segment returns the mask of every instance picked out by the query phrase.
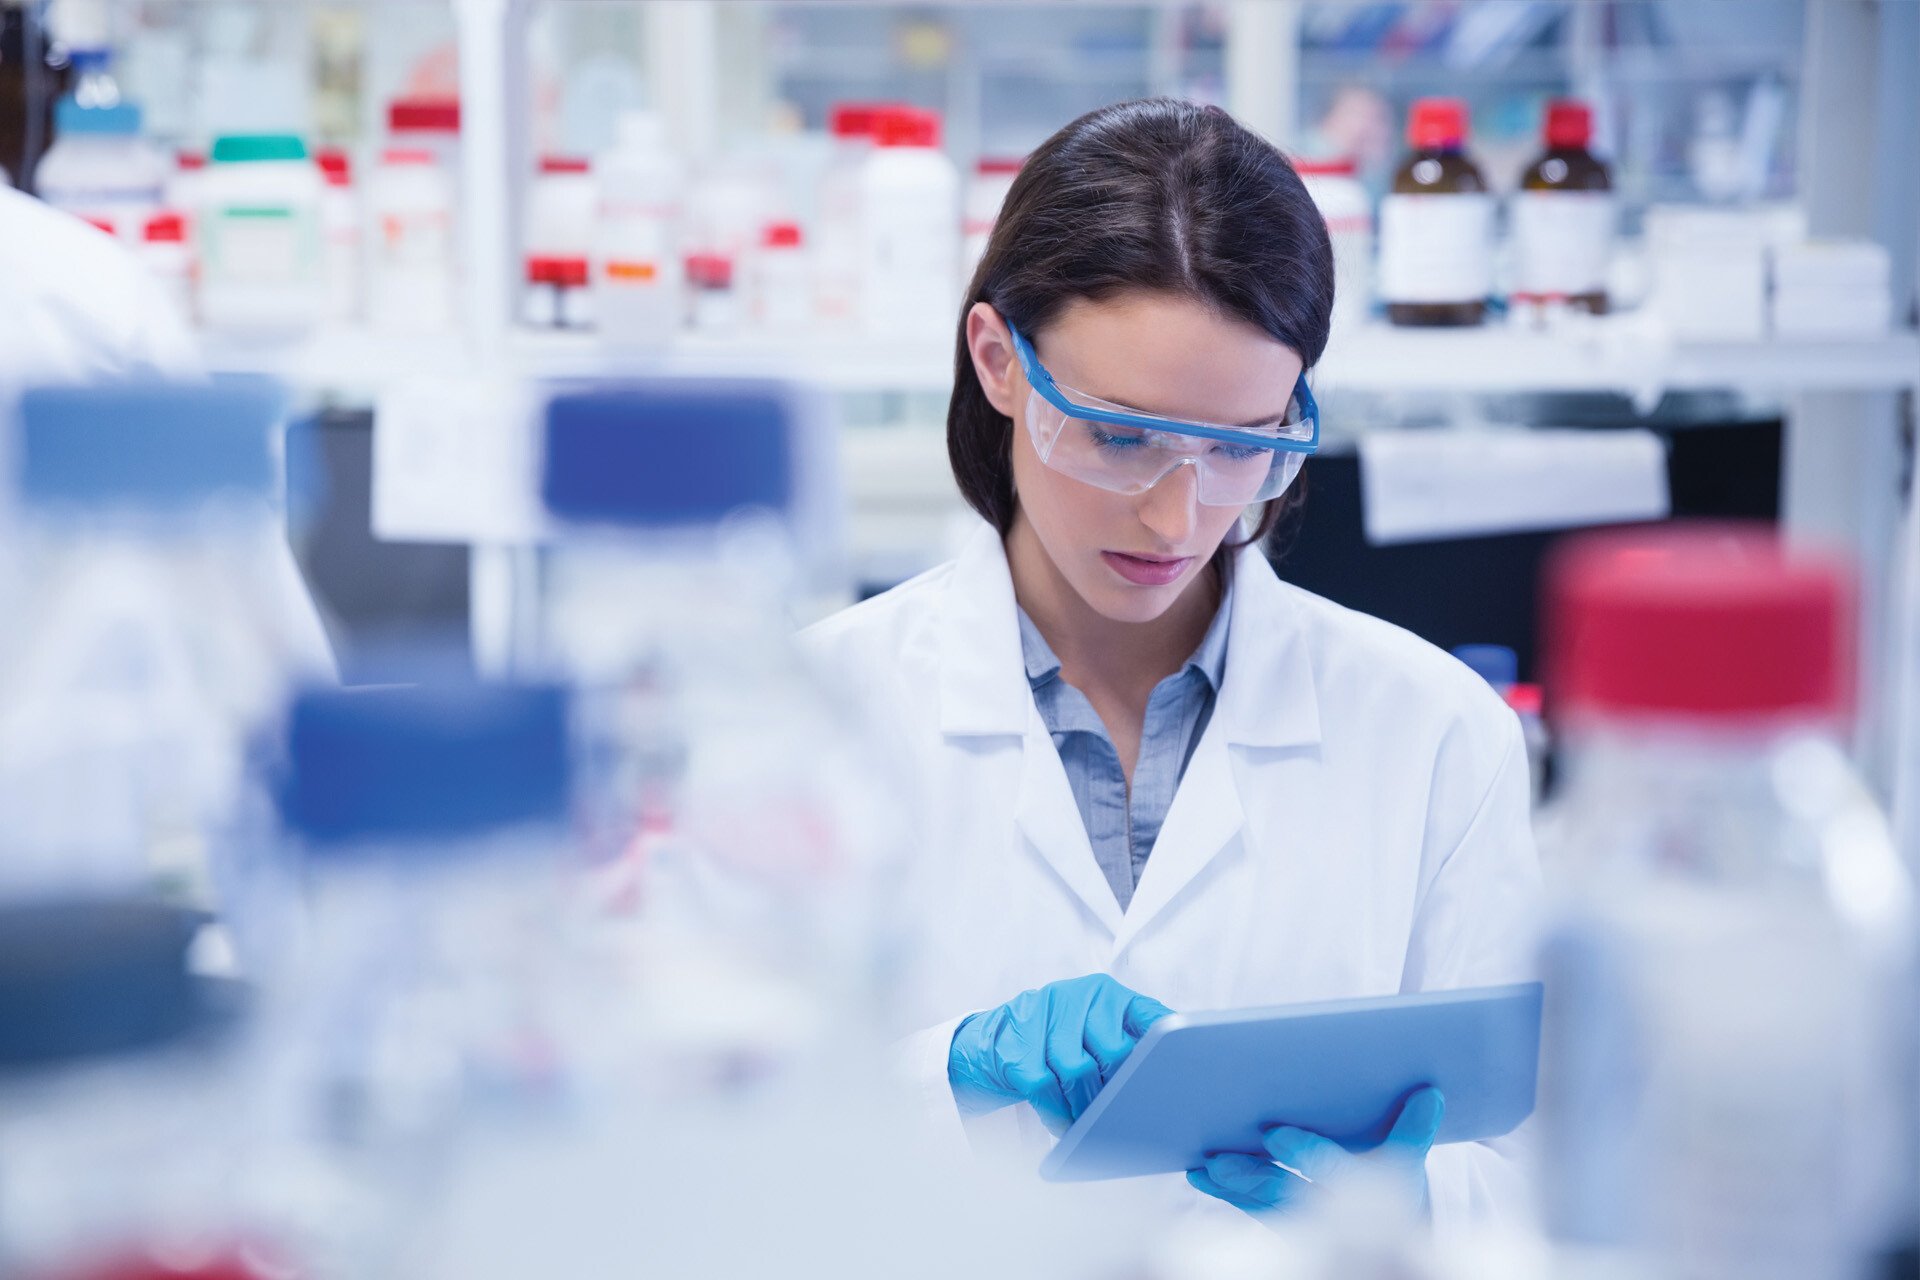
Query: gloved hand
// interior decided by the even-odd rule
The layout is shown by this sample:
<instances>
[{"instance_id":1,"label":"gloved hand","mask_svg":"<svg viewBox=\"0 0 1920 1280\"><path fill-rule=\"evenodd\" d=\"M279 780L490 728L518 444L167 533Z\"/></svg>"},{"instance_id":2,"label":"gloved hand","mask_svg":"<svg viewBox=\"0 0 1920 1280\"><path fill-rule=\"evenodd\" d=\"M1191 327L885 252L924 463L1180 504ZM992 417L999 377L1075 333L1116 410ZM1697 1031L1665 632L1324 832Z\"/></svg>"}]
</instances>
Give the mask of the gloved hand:
<instances>
[{"instance_id":1,"label":"gloved hand","mask_svg":"<svg viewBox=\"0 0 1920 1280\"><path fill-rule=\"evenodd\" d=\"M1080 1116L1151 1026L1172 1011L1158 1002L1136 993L1102 973L1058 982L1024 992L997 1008L972 1015L959 1025L950 1048L949 1080L961 1109L974 1115L1022 1101L1030 1102L1051 1131L1059 1135Z\"/></svg>"},{"instance_id":2,"label":"gloved hand","mask_svg":"<svg viewBox=\"0 0 1920 1280\"><path fill-rule=\"evenodd\" d=\"M1437 1089L1425 1086L1408 1097L1383 1144L1359 1154L1319 1135L1285 1125L1268 1131L1263 1140L1267 1158L1237 1152L1210 1156L1204 1167L1189 1171L1188 1180L1194 1187L1269 1222L1298 1210L1344 1180L1370 1173L1377 1184L1394 1189L1410 1213L1425 1217L1429 1205L1424 1162L1437 1134L1444 1111L1444 1099Z\"/></svg>"}]
</instances>

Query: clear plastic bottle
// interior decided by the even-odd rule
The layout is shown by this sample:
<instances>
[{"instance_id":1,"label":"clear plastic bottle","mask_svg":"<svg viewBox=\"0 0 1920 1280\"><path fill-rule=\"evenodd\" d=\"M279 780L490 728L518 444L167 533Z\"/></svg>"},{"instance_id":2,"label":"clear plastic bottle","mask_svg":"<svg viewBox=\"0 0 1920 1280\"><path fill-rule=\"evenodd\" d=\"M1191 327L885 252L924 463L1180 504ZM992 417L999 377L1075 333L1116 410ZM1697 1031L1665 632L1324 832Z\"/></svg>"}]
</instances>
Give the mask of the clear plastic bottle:
<instances>
[{"instance_id":1,"label":"clear plastic bottle","mask_svg":"<svg viewBox=\"0 0 1920 1280\"><path fill-rule=\"evenodd\" d=\"M195 263L188 237L188 221L183 213L164 209L148 217L144 223L140 258L184 323L194 316Z\"/></svg>"},{"instance_id":2,"label":"clear plastic bottle","mask_svg":"<svg viewBox=\"0 0 1920 1280\"><path fill-rule=\"evenodd\" d=\"M1023 158L983 157L977 161L966 189L963 234L962 268L960 283L963 291L970 285L972 276L984 253L1004 202L1024 163Z\"/></svg>"},{"instance_id":3,"label":"clear plastic bottle","mask_svg":"<svg viewBox=\"0 0 1920 1280\"><path fill-rule=\"evenodd\" d=\"M881 976L874 967L886 950L875 897L890 806L882 768L860 758L864 748L814 686L799 658L785 608L803 577L795 548L819 548L832 500L813 408L778 384L674 382L555 397L548 410L544 498L567 532L548 560L540 625L542 662L588 691L583 715L594 728L594 848L625 868L643 910L695 897L721 910L704 946L688 958L740 984L739 1001L714 999L716 1026L728 1023L722 1009L786 1008L775 1026L731 1028L761 1044L752 1054L780 1059L790 1038L831 1037L875 1011L860 1003ZM684 919L667 910L649 924L679 930Z\"/></svg>"},{"instance_id":4,"label":"clear plastic bottle","mask_svg":"<svg viewBox=\"0 0 1920 1280\"><path fill-rule=\"evenodd\" d=\"M369 324L378 331L414 334L445 332L453 326L455 314L454 190L451 177L429 150L390 148L384 151L367 184L368 215L373 234L370 246L367 302Z\"/></svg>"},{"instance_id":5,"label":"clear plastic bottle","mask_svg":"<svg viewBox=\"0 0 1920 1280\"><path fill-rule=\"evenodd\" d=\"M1422 99L1415 103L1409 119L1409 153L1395 173L1391 191L1381 202L1380 226L1379 292L1391 324L1415 326L1461 326L1483 323L1486 299L1493 287L1492 263L1494 204L1483 174L1465 152L1468 123L1466 104L1457 99Z\"/></svg>"},{"instance_id":6,"label":"clear plastic bottle","mask_svg":"<svg viewBox=\"0 0 1920 1280\"><path fill-rule=\"evenodd\" d=\"M294 135L237 135L218 138L200 188L201 206L195 219L201 256L200 316L208 326L250 336L261 334L294 335L314 327L324 310L326 289L320 220L323 184L302 140Z\"/></svg>"},{"instance_id":7,"label":"clear plastic bottle","mask_svg":"<svg viewBox=\"0 0 1920 1280\"><path fill-rule=\"evenodd\" d=\"M344 147L327 147L316 152L316 162L323 176L324 188L321 199L321 220L326 301L324 319L334 325L349 324L363 317L364 265L360 204L354 188L351 157Z\"/></svg>"},{"instance_id":8,"label":"clear plastic bottle","mask_svg":"<svg viewBox=\"0 0 1920 1280\"><path fill-rule=\"evenodd\" d=\"M681 246L681 205L685 183L684 165L668 144L664 120L655 113L633 112L620 117L615 148L595 160L600 187L594 258L595 313L603 338L614 343L658 346L669 342L682 327L684 285Z\"/></svg>"},{"instance_id":9,"label":"clear plastic bottle","mask_svg":"<svg viewBox=\"0 0 1920 1280\"><path fill-rule=\"evenodd\" d=\"M1866 1277L1906 1216L1913 1135L1913 892L1874 802L1851 768L1838 736L1851 705L1855 639L1850 581L1834 563L1787 551L1768 533L1726 528L1595 536L1570 548L1552 570L1552 678L1565 766L1557 847L1542 848L1557 900L1541 958L1548 994L1542 1065L1543 1207L1557 1241L1620 1274L1659 1277Z\"/></svg>"},{"instance_id":10,"label":"clear plastic bottle","mask_svg":"<svg viewBox=\"0 0 1920 1280\"><path fill-rule=\"evenodd\" d=\"M429 1242L461 1145L497 1127L532 1135L553 1115L590 1102L595 1080L612 1080L620 1028L614 991L574 964L581 921L569 913L578 864L568 824L573 799L567 699L556 687L494 684L309 691L294 698L286 714L279 796L288 884L298 886L302 918L269 974L253 1050L251 1103L259 1116L253 1169L263 1217L279 1223L302 1274L378 1277L417 1274L433 1255Z\"/></svg>"},{"instance_id":11,"label":"clear plastic bottle","mask_svg":"<svg viewBox=\"0 0 1920 1280\"><path fill-rule=\"evenodd\" d=\"M758 251L751 261L753 279L752 318L759 329L790 335L804 333L815 320L812 260L806 247L802 228L797 222L786 221L767 224Z\"/></svg>"},{"instance_id":12,"label":"clear plastic bottle","mask_svg":"<svg viewBox=\"0 0 1920 1280\"><path fill-rule=\"evenodd\" d=\"M20 526L7 538L6 626L0 634L0 881L65 882L77 891L156 891L172 900L207 908L244 891L229 860L262 814L244 769L250 736L276 712L289 679L330 677L319 624L291 572L278 507L282 392L270 385L243 382L208 385L139 384L30 390L21 399L18 439Z\"/></svg>"}]
</instances>

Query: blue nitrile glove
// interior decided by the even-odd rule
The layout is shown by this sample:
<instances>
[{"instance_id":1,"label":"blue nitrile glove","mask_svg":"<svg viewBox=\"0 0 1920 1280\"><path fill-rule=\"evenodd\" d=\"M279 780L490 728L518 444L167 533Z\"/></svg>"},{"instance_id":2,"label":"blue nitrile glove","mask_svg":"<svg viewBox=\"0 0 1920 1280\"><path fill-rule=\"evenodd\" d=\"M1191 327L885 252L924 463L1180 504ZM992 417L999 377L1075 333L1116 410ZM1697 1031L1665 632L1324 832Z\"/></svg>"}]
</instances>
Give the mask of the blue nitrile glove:
<instances>
[{"instance_id":1,"label":"blue nitrile glove","mask_svg":"<svg viewBox=\"0 0 1920 1280\"><path fill-rule=\"evenodd\" d=\"M1227 1152L1210 1157L1202 1168L1188 1171L1190 1185L1262 1219L1270 1220L1290 1214L1345 1178L1364 1170L1376 1173L1376 1181L1402 1191L1406 1208L1424 1218L1429 1207L1425 1163L1444 1115L1444 1100L1438 1089L1426 1086L1409 1095L1383 1144L1358 1154L1320 1135L1292 1127L1277 1127L1264 1134L1265 1157Z\"/></svg>"},{"instance_id":2,"label":"blue nitrile glove","mask_svg":"<svg viewBox=\"0 0 1920 1280\"><path fill-rule=\"evenodd\" d=\"M1153 1023L1172 1012L1159 1002L1136 993L1102 973L1058 982L1024 992L997 1008L970 1016L960 1024L951 1043L948 1070L953 1093L963 1112L979 1114L1022 1101L1030 1102L1052 1132L1061 1133L1083 1113Z\"/></svg>"}]
</instances>

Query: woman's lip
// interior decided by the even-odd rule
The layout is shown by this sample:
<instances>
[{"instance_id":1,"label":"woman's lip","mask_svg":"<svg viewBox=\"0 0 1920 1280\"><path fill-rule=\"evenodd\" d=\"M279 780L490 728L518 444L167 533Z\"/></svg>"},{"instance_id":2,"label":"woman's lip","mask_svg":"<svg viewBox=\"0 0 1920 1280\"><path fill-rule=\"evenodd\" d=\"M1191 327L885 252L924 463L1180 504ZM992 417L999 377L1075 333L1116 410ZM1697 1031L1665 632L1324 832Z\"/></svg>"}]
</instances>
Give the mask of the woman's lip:
<instances>
[{"instance_id":1,"label":"woman's lip","mask_svg":"<svg viewBox=\"0 0 1920 1280\"><path fill-rule=\"evenodd\" d=\"M1170 583L1178 578L1191 561L1192 557L1167 558L1142 557L1116 551L1102 551L1102 557L1120 576L1137 585L1155 586Z\"/></svg>"}]
</instances>

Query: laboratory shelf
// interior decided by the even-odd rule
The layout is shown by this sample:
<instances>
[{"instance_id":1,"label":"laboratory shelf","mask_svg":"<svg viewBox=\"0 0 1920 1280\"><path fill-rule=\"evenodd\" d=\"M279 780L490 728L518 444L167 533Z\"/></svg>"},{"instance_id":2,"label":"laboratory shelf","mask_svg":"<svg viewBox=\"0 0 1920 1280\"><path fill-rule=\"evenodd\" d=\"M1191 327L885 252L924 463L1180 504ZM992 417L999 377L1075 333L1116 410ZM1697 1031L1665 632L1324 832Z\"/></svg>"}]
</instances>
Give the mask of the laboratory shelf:
<instances>
[{"instance_id":1,"label":"laboratory shelf","mask_svg":"<svg viewBox=\"0 0 1920 1280\"><path fill-rule=\"evenodd\" d=\"M1649 403L1668 390L1729 390L1745 392L1872 391L1920 388L1920 336L1908 330L1873 338L1841 340L1674 341L1637 317L1627 316L1549 333L1495 326L1461 330L1411 330L1373 324L1335 335L1315 377L1318 391L1487 393L1584 392L1618 393ZM327 331L293 342L244 345L212 336L206 342L208 364L214 370L269 373L305 390L341 397L371 395L408 376L496 374L534 378L662 373L697 376L786 378L837 391L944 392L951 384L953 350L948 341L904 342L810 335L684 336L663 350L621 350L587 333L516 332L505 339L504 350L484 358L456 335L398 335L356 329Z\"/></svg>"}]
</instances>

